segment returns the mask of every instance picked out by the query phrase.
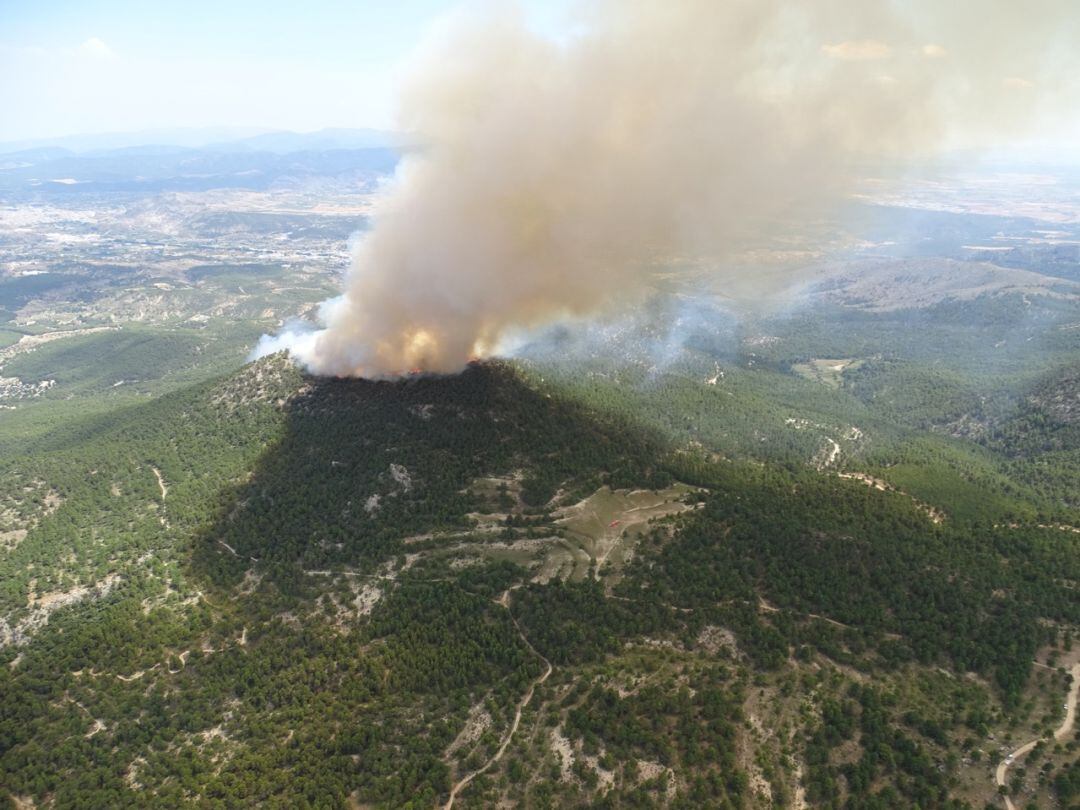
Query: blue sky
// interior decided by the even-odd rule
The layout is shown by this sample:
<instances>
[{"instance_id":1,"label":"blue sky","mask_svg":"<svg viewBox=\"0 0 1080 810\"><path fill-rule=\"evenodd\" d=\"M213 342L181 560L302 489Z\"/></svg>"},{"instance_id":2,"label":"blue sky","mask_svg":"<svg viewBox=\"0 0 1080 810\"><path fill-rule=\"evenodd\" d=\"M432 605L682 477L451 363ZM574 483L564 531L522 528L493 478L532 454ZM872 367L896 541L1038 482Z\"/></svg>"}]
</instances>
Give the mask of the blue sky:
<instances>
[{"instance_id":1,"label":"blue sky","mask_svg":"<svg viewBox=\"0 0 1080 810\"><path fill-rule=\"evenodd\" d=\"M463 6L462 0L303 0L295 3L267 0L0 0L0 142L84 133L180 127L233 126L311 130L326 127L394 127L394 101L403 64L435 21ZM524 0L520 3L534 28L557 36L566 25L575 0Z\"/></svg>"}]
</instances>

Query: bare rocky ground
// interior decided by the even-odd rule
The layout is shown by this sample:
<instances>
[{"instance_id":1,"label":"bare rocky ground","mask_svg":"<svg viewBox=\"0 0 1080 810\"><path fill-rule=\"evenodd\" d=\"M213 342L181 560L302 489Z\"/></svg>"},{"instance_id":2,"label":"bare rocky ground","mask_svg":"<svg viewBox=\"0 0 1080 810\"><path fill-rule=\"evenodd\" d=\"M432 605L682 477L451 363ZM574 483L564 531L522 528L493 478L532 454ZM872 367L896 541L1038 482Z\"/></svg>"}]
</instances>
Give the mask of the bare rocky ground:
<instances>
[{"instance_id":1,"label":"bare rocky ground","mask_svg":"<svg viewBox=\"0 0 1080 810\"><path fill-rule=\"evenodd\" d=\"M664 490L614 490L604 487L578 502L558 507L551 511L551 519L530 524L530 537L507 540L500 537L519 503L520 476L503 479L478 479L470 489L481 494L488 493L496 507L500 494L513 506L510 510L473 513L474 527L466 531L431 533L407 538L406 543L435 545L432 550L424 553L453 559L458 565L481 559L508 560L530 568L533 581L544 583L558 577L578 581L586 577L603 578L609 585L617 582L625 565L633 558L635 547L645 533L668 517L694 507L687 501L694 488L679 484Z\"/></svg>"}]
</instances>

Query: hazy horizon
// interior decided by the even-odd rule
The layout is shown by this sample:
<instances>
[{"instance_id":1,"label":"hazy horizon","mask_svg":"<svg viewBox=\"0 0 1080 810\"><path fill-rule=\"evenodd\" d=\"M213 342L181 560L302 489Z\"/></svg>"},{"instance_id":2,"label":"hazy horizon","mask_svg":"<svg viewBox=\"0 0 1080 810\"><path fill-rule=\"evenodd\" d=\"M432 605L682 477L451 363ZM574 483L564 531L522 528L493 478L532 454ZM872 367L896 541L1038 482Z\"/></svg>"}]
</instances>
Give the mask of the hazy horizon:
<instances>
[{"instance_id":1,"label":"hazy horizon","mask_svg":"<svg viewBox=\"0 0 1080 810\"><path fill-rule=\"evenodd\" d=\"M391 6L368 1L344 5L320 0L299 7L243 1L225 6L202 0L180 6L146 6L121 0L94 0L80 4L58 1L35 3L16 0L0 11L0 107L7 112L0 120L0 143L45 140L78 135L196 127L313 131L329 128L393 128L401 69L431 29L459 9L481 5L457 0L404 0ZM519 4L531 27L555 38L572 29L566 18L573 2L526 0Z\"/></svg>"},{"instance_id":2,"label":"hazy horizon","mask_svg":"<svg viewBox=\"0 0 1080 810\"><path fill-rule=\"evenodd\" d=\"M16 0L4 8L0 50L0 146L9 151L73 139L212 130L239 132L238 137L277 131L312 133L327 129L404 130L398 119L398 101L418 58L433 47L461 15L508 8L517 9L529 30L562 47L581 34L591 16L605 4L580 0L520 0L509 5L467 0L406 0L391 7L367 1L342 6L329 0L315 0L301 9L243 1L223 7L202 0L180 7L144 7L126 0L94 0L76 5L60 0L38 3ZM1080 156L1080 118L1073 111L1041 106L1034 110L1038 123L995 144L1000 148L1075 160ZM876 43L889 51L882 60L870 54L885 70L901 55L888 44L895 31L865 29L855 38L825 36L818 45L831 59L866 61L868 54L851 54L834 49ZM1005 90L1021 93L1044 92L1042 85L1021 77L1009 77ZM125 138L127 144L205 145L196 138L187 143L151 137L143 142ZM1069 98L1077 92L1077 81L1058 76L1059 91ZM231 139L208 137L205 144Z\"/></svg>"}]
</instances>

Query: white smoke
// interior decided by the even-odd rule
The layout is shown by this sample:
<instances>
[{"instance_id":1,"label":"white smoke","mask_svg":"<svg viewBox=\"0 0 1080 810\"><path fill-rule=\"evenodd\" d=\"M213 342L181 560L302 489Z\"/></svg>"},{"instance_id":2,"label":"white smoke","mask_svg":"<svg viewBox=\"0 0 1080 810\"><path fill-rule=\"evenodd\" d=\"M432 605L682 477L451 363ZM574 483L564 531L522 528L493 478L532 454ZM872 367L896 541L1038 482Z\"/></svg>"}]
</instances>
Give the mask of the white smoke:
<instances>
[{"instance_id":1,"label":"white smoke","mask_svg":"<svg viewBox=\"0 0 1080 810\"><path fill-rule=\"evenodd\" d=\"M491 355L514 334L566 316L584 316L637 305L655 274L674 258L717 263L764 229L796 224L843 197L854 168L926 154L942 146L977 145L1033 119L1078 61L1073 46L1080 18L1070 0L966 0L938 1L831 0L809 3L768 0L622 0L592 4L578 32L568 43L553 43L530 31L520 14L502 7L486 15L461 17L424 49L402 100L401 124L426 147L403 161L392 185L378 203L373 228L356 246L342 299L322 313L320 332L285 330L262 349L286 347L315 373L382 377L414 369L454 372L473 357Z\"/></svg>"}]
</instances>

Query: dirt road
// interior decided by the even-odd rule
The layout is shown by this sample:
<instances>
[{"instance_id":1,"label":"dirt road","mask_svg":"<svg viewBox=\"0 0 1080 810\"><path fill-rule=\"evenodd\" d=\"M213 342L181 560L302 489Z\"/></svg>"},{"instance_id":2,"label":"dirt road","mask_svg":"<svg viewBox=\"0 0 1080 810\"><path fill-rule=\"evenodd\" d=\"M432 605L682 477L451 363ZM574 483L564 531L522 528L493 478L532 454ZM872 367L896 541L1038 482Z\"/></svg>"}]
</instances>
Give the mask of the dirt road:
<instances>
[{"instance_id":1,"label":"dirt road","mask_svg":"<svg viewBox=\"0 0 1080 810\"><path fill-rule=\"evenodd\" d=\"M481 767L467 774L453 786L443 810L451 810L457 795L474 779L485 772L502 758L519 726L523 710L531 700L536 688L547 680L553 669L551 663L535 649L524 634L510 610L510 588L498 598L497 603L506 609L520 637L529 650L545 664L545 671L531 685L518 704L512 724L495 754Z\"/></svg>"},{"instance_id":2,"label":"dirt road","mask_svg":"<svg viewBox=\"0 0 1080 810\"><path fill-rule=\"evenodd\" d=\"M157 480L161 494L162 501L164 502L168 493L168 488L159 469L155 467L151 467L152 470Z\"/></svg>"},{"instance_id":3,"label":"dirt road","mask_svg":"<svg viewBox=\"0 0 1080 810\"><path fill-rule=\"evenodd\" d=\"M1072 732L1075 725L1077 709L1078 695L1080 695L1080 663L1076 663L1071 669L1072 681L1066 700L1066 715L1061 725L1053 734L1053 740L1062 741ZM1007 772L1013 763L1031 751L1043 738L1037 738L1027 742L1016 749L1004 760L998 765L995 775L996 784L1003 787L1006 783ZM1007 794L1003 797L1006 810L1015 810L1015 805Z\"/></svg>"}]
</instances>

